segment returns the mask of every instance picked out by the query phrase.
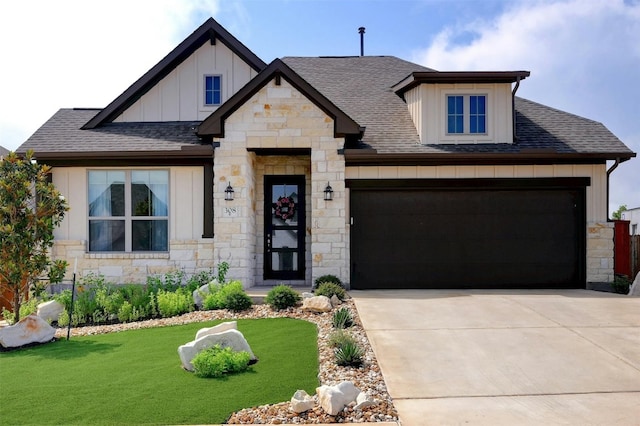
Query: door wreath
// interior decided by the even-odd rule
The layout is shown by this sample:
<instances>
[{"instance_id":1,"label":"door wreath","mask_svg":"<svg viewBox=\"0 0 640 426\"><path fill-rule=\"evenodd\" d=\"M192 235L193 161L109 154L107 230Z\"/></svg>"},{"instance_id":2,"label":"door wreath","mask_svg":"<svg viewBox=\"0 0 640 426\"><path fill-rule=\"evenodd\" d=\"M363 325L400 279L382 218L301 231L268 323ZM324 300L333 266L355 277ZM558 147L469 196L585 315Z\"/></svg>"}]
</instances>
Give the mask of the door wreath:
<instances>
[{"instance_id":1,"label":"door wreath","mask_svg":"<svg viewBox=\"0 0 640 426\"><path fill-rule=\"evenodd\" d=\"M277 201L274 205L274 216L284 221L293 217L295 213L296 204L292 197L284 197L280 196Z\"/></svg>"}]
</instances>

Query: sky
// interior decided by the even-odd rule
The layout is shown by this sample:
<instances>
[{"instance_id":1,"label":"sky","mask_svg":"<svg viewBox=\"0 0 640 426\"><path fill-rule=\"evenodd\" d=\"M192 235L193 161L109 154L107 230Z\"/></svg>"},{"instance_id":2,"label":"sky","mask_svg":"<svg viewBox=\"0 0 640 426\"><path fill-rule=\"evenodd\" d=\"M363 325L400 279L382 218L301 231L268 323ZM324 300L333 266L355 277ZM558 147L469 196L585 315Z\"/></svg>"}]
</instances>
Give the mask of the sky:
<instances>
[{"instance_id":1,"label":"sky","mask_svg":"<svg viewBox=\"0 0 640 426\"><path fill-rule=\"evenodd\" d=\"M60 108L85 107L104 107L153 66L208 18L212 17L267 63L285 56L329 56L360 55L359 27L366 27L364 46L365 55L393 55L440 71L473 70L528 70L532 75L521 83L517 95L549 106L601 122L636 153L640 150L640 0L219 0L112 0L105 2L82 0L24 0L0 2L0 145L13 151ZM631 208L640 207L640 159L635 158L620 165L611 175L610 212L624 204Z\"/></svg>"}]
</instances>

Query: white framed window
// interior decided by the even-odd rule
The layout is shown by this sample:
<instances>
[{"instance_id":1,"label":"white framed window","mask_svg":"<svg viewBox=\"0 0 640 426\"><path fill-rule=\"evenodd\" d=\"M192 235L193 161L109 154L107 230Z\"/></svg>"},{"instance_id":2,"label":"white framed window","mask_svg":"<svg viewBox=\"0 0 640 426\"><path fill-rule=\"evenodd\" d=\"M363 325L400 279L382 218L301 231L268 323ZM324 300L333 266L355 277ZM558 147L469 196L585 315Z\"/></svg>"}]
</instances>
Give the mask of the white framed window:
<instances>
[{"instance_id":1,"label":"white framed window","mask_svg":"<svg viewBox=\"0 0 640 426\"><path fill-rule=\"evenodd\" d=\"M487 113L488 109L487 100L488 96L485 94L446 94L446 124L445 126L447 135L485 135L488 133L487 128Z\"/></svg>"},{"instance_id":2,"label":"white framed window","mask_svg":"<svg viewBox=\"0 0 640 426\"><path fill-rule=\"evenodd\" d=\"M203 87L204 91L203 95L204 102L204 106L217 106L221 104L222 98L222 75L204 75L204 85Z\"/></svg>"},{"instance_id":3,"label":"white framed window","mask_svg":"<svg viewBox=\"0 0 640 426\"><path fill-rule=\"evenodd\" d=\"M88 218L89 252L168 252L169 194L169 170L89 170L88 175Z\"/></svg>"}]
</instances>

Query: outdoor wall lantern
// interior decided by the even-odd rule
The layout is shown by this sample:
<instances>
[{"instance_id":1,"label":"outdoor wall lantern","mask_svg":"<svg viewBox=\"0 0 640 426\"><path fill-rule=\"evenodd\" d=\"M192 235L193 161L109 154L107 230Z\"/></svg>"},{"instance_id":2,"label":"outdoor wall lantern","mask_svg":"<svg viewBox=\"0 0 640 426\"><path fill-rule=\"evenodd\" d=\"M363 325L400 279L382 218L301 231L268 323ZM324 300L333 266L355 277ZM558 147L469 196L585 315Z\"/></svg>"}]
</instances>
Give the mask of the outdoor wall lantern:
<instances>
[{"instance_id":1,"label":"outdoor wall lantern","mask_svg":"<svg viewBox=\"0 0 640 426\"><path fill-rule=\"evenodd\" d=\"M324 190L324 199L325 201L329 201L333 200L333 190L328 181L327 185Z\"/></svg>"},{"instance_id":2,"label":"outdoor wall lantern","mask_svg":"<svg viewBox=\"0 0 640 426\"><path fill-rule=\"evenodd\" d=\"M234 200L234 190L230 184L230 182L229 182L227 187L225 190L225 199L226 201L230 201Z\"/></svg>"}]
</instances>

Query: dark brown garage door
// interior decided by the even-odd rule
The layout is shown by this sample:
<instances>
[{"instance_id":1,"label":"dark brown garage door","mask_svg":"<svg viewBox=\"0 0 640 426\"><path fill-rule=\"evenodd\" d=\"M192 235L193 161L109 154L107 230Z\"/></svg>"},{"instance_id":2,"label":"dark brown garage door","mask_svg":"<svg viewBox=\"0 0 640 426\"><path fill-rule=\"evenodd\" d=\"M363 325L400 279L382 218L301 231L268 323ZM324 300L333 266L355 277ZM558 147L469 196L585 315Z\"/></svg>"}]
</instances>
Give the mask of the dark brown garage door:
<instances>
[{"instance_id":1,"label":"dark brown garage door","mask_svg":"<svg viewBox=\"0 0 640 426\"><path fill-rule=\"evenodd\" d=\"M404 188L401 182L396 188L388 182L366 185L351 182L351 286L356 289L391 288L585 288L585 253L584 180L558 179L539 180L425 181L425 188Z\"/></svg>"}]
</instances>

